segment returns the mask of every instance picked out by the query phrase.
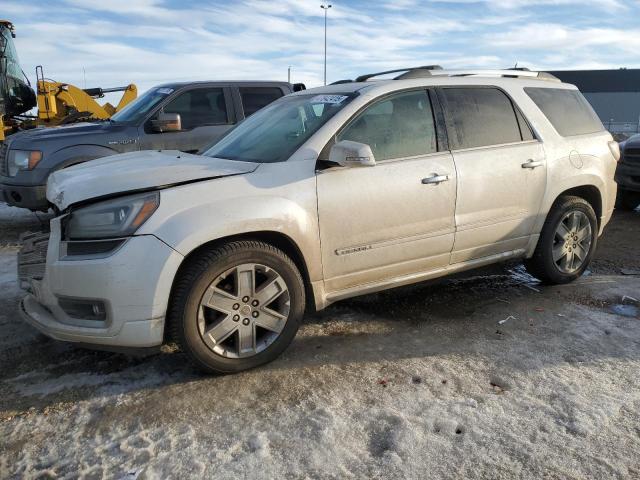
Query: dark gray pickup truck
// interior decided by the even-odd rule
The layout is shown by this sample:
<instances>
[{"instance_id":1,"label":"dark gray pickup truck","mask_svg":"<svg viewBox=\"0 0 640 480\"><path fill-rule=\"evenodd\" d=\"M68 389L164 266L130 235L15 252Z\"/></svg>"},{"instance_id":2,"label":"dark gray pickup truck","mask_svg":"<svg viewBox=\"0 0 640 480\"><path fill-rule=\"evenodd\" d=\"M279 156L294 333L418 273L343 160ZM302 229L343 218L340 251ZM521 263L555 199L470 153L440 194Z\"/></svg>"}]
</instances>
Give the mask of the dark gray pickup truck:
<instances>
[{"instance_id":1,"label":"dark gray pickup truck","mask_svg":"<svg viewBox=\"0 0 640 480\"><path fill-rule=\"evenodd\" d=\"M0 147L0 200L10 205L36 210L47 210L49 206L46 196L46 185L48 177L53 171L100 157L140 150L177 150L194 153L216 141L236 124L259 109L285 95L305 88L302 84L291 85L285 82L243 81L169 83L152 88L115 115L110 120L92 123L82 123L59 127L28 130L11 135Z\"/></svg>"},{"instance_id":2,"label":"dark gray pickup truck","mask_svg":"<svg viewBox=\"0 0 640 480\"><path fill-rule=\"evenodd\" d=\"M618 184L618 195L615 207L626 210L632 210L636 208L640 205L640 135L635 135L620 144L621 156L620 162L616 170L616 174L615 179Z\"/></svg>"}]
</instances>

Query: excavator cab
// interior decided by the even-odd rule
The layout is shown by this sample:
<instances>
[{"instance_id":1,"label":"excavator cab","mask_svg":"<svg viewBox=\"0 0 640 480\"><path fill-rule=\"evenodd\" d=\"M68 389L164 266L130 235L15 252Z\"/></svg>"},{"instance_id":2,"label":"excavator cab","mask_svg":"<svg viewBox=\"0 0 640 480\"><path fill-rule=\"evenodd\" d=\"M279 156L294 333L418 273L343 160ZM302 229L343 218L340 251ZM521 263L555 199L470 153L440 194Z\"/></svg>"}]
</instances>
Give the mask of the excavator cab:
<instances>
[{"instance_id":1,"label":"excavator cab","mask_svg":"<svg viewBox=\"0 0 640 480\"><path fill-rule=\"evenodd\" d=\"M13 25L5 20L0 20L0 142L4 140L5 134L11 133L17 126L15 117L23 115L36 106L36 96L20 66L13 39L15 37Z\"/></svg>"}]
</instances>

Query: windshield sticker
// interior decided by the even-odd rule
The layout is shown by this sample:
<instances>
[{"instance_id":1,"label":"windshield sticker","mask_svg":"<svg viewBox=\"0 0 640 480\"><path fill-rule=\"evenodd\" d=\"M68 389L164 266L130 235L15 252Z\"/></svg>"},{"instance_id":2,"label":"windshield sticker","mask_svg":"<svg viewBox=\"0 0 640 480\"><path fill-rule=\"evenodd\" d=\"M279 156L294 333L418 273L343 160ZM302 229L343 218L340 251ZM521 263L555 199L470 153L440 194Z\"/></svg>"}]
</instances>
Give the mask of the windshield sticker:
<instances>
[{"instance_id":1,"label":"windshield sticker","mask_svg":"<svg viewBox=\"0 0 640 480\"><path fill-rule=\"evenodd\" d=\"M339 104L349 97L342 95L318 95L313 97L310 101L313 104L323 103L324 104L332 104L336 105Z\"/></svg>"},{"instance_id":2,"label":"windshield sticker","mask_svg":"<svg viewBox=\"0 0 640 480\"><path fill-rule=\"evenodd\" d=\"M162 94L167 95L171 94L174 90L171 88L159 88L156 92Z\"/></svg>"}]
</instances>

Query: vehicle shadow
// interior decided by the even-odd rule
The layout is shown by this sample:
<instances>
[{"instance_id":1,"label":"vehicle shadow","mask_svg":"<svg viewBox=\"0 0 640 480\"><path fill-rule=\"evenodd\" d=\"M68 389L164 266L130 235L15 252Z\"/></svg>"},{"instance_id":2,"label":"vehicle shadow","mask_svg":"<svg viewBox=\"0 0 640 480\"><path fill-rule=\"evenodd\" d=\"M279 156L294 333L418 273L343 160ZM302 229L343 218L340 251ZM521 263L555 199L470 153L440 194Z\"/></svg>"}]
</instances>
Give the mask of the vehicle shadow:
<instances>
[{"instance_id":1,"label":"vehicle shadow","mask_svg":"<svg viewBox=\"0 0 640 480\"><path fill-rule=\"evenodd\" d=\"M202 374L189 364L184 354L168 348L159 354L141 358L78 348L37 335L26 343L3 352L1 359L4 366L0 381L7 394L0 397L0 417L26 411L30 408L45 409L70 401L86 400L97 397L114 398L123 394L181 389L212 388L219 384L231 389L250 378L255 387L278 385L281 378L329 367L360 366L375 363L392 364L400 360L461 356L468 362L486 362L508 370L527 371L564 363L597 361L606 358L637 359L640 353L636 340L640 334L640 323L635 319L625 319L606 313L606 302L589 297L587 290L577 295L582 279L573 287L543 287L525 274L521 266L507 265L346 300L307 317L292 345L274 362L252 371L230 376L215 376ZM597 277L584 279L585 285L597 281Z\"/></svg>"}]
</instances>

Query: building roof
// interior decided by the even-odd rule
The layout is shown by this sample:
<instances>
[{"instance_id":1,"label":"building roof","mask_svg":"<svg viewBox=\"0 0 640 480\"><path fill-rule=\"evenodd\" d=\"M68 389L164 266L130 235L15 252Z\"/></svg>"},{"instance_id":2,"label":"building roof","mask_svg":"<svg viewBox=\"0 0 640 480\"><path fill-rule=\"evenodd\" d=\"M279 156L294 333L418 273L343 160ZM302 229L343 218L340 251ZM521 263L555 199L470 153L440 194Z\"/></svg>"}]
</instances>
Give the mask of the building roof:
<instances>
[{"instance_id":1,"label":"building roof","mask_svg":"<svg viewBox=\"0 0 640 480\"><path fill-rule=\"evenodd\" d=\"M549 73L553 74L564 82L575 85L583 92L640 92L640 69L619 69L615 70L584 70L550 71Z\"/></svg>"}]
</instances>

